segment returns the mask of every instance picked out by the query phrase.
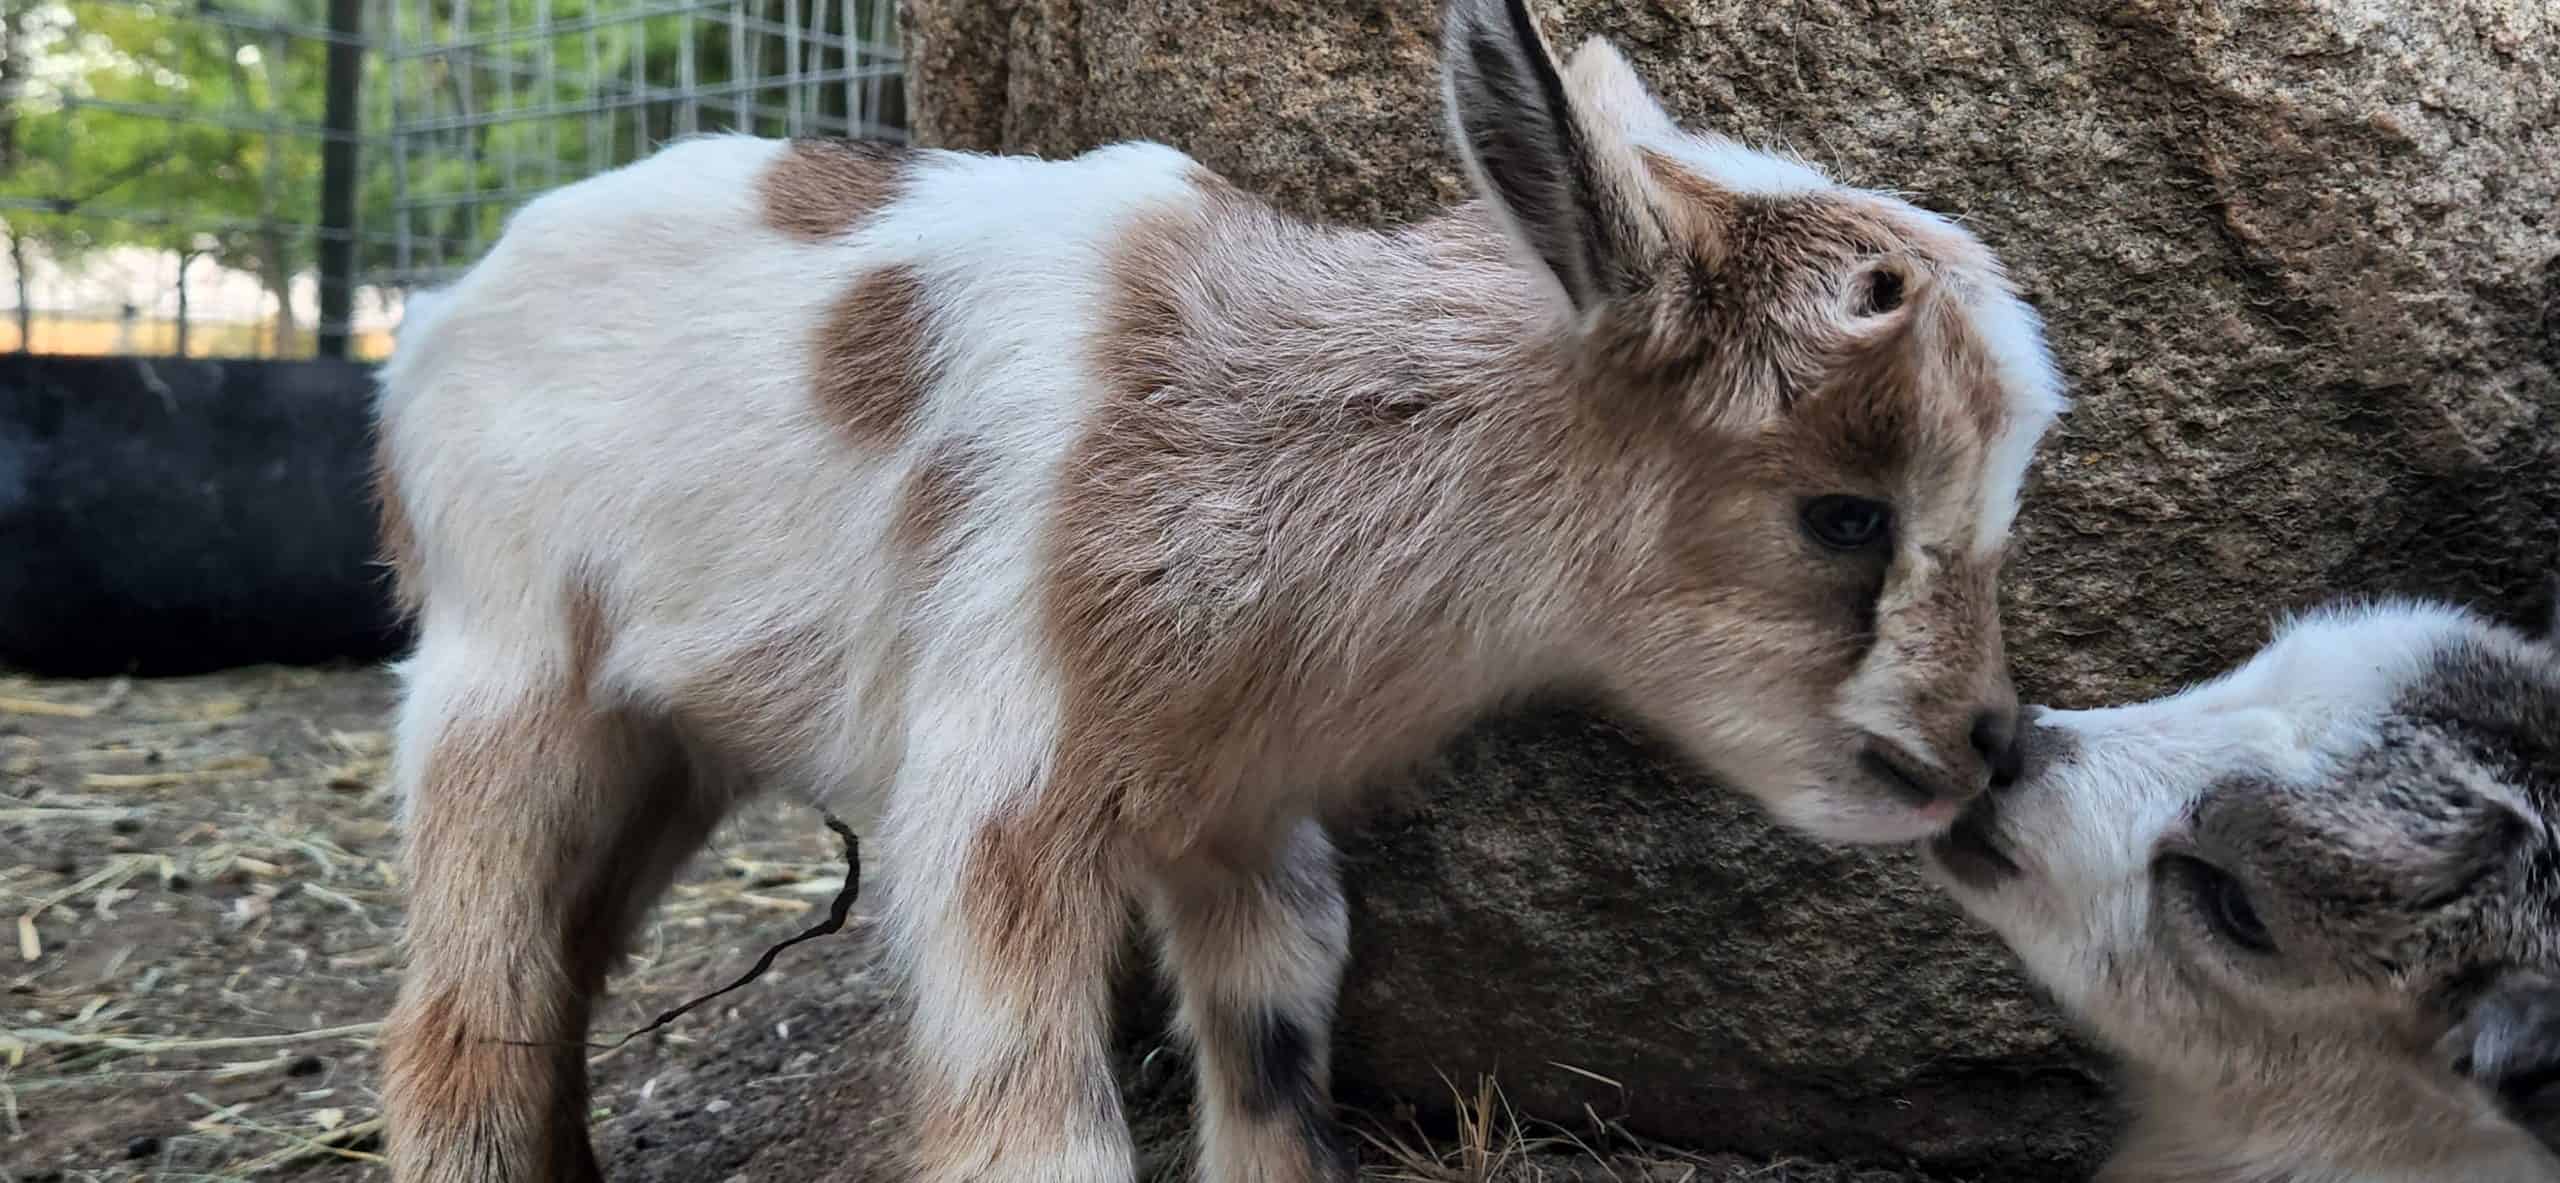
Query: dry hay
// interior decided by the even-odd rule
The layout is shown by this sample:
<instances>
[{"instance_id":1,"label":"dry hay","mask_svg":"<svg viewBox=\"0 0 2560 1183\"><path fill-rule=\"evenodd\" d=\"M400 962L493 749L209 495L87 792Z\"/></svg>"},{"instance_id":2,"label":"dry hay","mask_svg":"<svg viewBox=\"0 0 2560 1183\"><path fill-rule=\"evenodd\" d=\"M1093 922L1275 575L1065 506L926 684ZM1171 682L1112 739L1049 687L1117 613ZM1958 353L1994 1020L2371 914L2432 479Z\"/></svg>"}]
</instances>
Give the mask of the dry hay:
<instances>
[{"instance_id":1,"label":"dry hay","mask_svg":"<svg viewBox=\"0 0 2560 1183\"><path fill-rule=\"evenodd\" d=\"M385 789L390 681L381 671L267 669L167 680L50 681L0 675L0 912L14 930L0 958L0 1162L73 1180L249 1179L327 1164L331 1179L381 1178L375 1039L395 981L399 906L392 803ZM599 1022L605 1031L629 1029L735 962L763 935L804 925L840 885L842 862L806 811L774 806L742 816L671 895ZM697 1036L679 1028L623 1054L679 1055ZM621 1073L599 1073L598 1108L610 1112Z\"/></svg>"},{"instance_id":2,"label":"dry hay","mask_svg":"<svg viewBox=\"0 0 2560 1183\"><path fill-rule=\"evenodd\" d=\"M14 930L0 954L0 1180L382 1180L376 1037L396 982L399 887L386 769L391 681L382 671L260 668L187 679L55 681L0 675L0 913ZM821 1076L870 1081L856 1120L877 1134L818 1133L826 1146L848 1136L895 1138L895 1037L888 1024L853 1020L884 987L872 982L811 1010L810 971L864 977L864 955L794 948L766 981L647 1038L597 1053L594 1115L621 1177L690 1178L675 1152L708 1126L712 1140L769 1138L796 1111L766 1103L796 1090L845 1101ZM766 946L812 923L841 884L841 851L810 809L776 800L745 811L675 887L599 1015L597 1038L609 1040L741 971ZM1694 1155L1645 1143L1593 1112L1576 1130L1521 1119L1489 1080L1452 1090L1457 1128L1424 1130L1409 1112L1348 1116L1373 1183L1710 1183L1891 1183L1915 1176ZM773 1062L748 1067L760 1041Z\"/></svg>"}]
</instances>

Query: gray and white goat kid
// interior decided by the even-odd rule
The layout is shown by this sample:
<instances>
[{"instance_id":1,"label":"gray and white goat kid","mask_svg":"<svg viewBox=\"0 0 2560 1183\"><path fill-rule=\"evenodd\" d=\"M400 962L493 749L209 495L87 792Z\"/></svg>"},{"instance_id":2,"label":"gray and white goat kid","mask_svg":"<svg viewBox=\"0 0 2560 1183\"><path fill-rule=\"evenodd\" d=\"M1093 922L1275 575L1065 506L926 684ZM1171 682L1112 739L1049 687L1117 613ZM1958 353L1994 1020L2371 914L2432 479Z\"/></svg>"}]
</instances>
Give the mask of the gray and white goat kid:
<instances>
[{"instance_id":1,"label":"gray and white goat kid","mask_svg":"<svg viewBox=\"0 0 2560 1183\"><path fill-rule=\"evenodd\" d=\"M1984 798L1929 849L1942 882L2019 953L2033 975L2125 1061L2136 1121L2100 1178L2108 1183L2550 1183L2560 1174L2560 835L2560 648L2446 606L2391 602L2331 609L2291 623L2251 661L2219 679L2156 702L2107 710L2035 712L2022 741L2022 778Z\"/></svg>"},{"instance_id":2,"label":"gray and white goat kid","mask_svg":"<svg viewBox=\"0 0 2560 1183\"><path fill-rule=\"evenodd\" d=\"M1496 703L1551 686L1605 693L1800 830L1842 841L1912 841L1942 829L2008 759L2015 717L1995 598L2022 476L2061 399L2036 322L1982 246L1948 221L1777 157L1678 129L1613 49L1594 41L1561 65L1519 0L1458 0L1446 14L1446 101L1478 200L1392 232L1322 228L1280 214L1166 146L1127 143L1058 162L846 143L700 138L534 201L401 344L380 396L384 536L420 628L397 731L411 879L410 965L387 1037L389 1153L401 1183L594 1179L579 1040L608 969L673 873L739 799L766 786L819 796L876 834L886 854L884 931L913 1003L915 1176L927 1180L1127 1180L1134 1169L1107 1057L1107 977L1130 900L1147 906L1199 1065L1203 1177L1279 1181L1340 1177L1328 1134L1328 1037L1346 925L1323 818Z\"/></svg>"}]
</instances>

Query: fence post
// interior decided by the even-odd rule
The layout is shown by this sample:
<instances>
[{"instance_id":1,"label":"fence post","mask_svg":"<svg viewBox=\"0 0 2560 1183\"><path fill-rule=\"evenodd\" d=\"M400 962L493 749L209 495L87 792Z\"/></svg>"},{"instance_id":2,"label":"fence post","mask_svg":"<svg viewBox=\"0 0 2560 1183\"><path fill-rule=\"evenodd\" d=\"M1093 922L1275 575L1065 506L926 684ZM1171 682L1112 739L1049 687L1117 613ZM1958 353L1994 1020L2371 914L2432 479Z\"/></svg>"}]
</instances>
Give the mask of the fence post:
<instances>
[{"instance_id":1,"label":"fence post","mask_svg":"<svg viewBox=\"0 0 2560 1183\"><path fill-rule=\"evenodd\" d=\"M323 125L321 206L319 222L319 294L317 352L320 357L346 358L352 334L354 285L357 257L356 214L359 112L358 93L362 56L362 0L330 0Z\"/></svg>"}]
</instances>

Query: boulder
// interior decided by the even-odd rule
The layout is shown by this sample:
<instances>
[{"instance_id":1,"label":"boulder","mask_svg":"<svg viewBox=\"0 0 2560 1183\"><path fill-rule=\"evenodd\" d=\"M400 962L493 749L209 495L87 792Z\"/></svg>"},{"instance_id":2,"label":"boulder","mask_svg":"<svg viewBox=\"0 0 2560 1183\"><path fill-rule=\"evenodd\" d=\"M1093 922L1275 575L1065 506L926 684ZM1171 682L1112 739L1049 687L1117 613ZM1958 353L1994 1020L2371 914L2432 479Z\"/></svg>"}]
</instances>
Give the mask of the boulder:
<instances>
[{"instance_id":1,"label":"boulder","mask_svg":"<svg viewBox=\"0 0 2560 1183\"><path fill-rule=\"evenodd\" d=\"M351 363L28 356L0 354L0 666L58 676L185 674L249 664L378 659L396 650L406 633L392 612L386 571L375 564L375 523L369 494L371 368Z\"/></svg>"},{"instance_id":2,"label":"boulder","mask_svg":"<svg viewBox=\"0 0 2560 1183\"><path fill-rule=\"evenodd\" d=\"M2010 264L2048 323L2078 404L2043 452L2010 572L2011 647L2029 698L2077 706L2151 695L2218 670L2262 641L2272 616L2341 593L2428 593L2526 616L2560 549L2560 9L2527 0L2305 0L2281 5L1873 0L1552 0L1543 7L1559 44L1608 33L1689 124L1795 148L1850 183L1894 188L1972 225ZM2108 1123L2091 1065L1985 939L1953 918L1896 854L1824 851L1790 837L1595 716L1550 710L1486 725L1353 845L1359 952L1343 1004L1344 1091L1434 1106L1478 1072L1497 1072L1527 1114L1580 1123L1585 1102L1643 1132L1719 1149L1840 1153L2036 1178L2090 1158ZM1436 0L1293 5L1248 0L906 0L912 117L922 140L951 147L1062 155L1126 137L1164 140L1299 214L1366 224L1410 217L1464 195L1436 106Z\"/></svg>"},{"instance_id":3,"label":"boulder","mask_svg":"<svg viewBox=\"0 0 2560 1183\"><path fill-rule=\"evenodd\" d=\"M1740 796L1685 774L1641 737L1589 711L1557 707L1490 722L1468 734L1350 848L1354 962L1344 992L1337 1050L1345 1100L1376 1110L1403 1099L1445 1109L1451 1089L1490 1075L1519 1112L1579 1128L1594 1114L1656 1139L1754 1155L1890 1163L2044 1180L2093 1162L2109 1126L2101 1065L2067 1037L1998 947L1920 880L1909 853L1828 849L1782 834Z\"/></svg>"}]
</instances>

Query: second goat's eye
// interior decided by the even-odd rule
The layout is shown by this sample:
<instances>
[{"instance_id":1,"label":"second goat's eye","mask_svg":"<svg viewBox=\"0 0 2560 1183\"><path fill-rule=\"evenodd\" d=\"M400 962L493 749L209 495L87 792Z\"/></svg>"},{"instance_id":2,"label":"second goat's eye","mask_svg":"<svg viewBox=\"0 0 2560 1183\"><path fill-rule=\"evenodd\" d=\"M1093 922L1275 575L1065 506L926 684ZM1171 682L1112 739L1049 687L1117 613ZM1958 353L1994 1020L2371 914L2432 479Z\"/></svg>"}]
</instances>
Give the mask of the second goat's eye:
<instances>
[{"instance_id":1,"label":"second goat's eye","mask_svg":"<svg viewBox=\"0 0 2560 1183\"><path fill-rule=\"evenodd\" d=\"M1802 508L1802 524L1807 533L1822 545L1841 550L1861 550L1877 545L1891 535L1892 509L1881 501L1849 495L1825 495L1808 500Z\"/></svg>"},{"instance_id":2,"label":"second goat's eye","mask_svg":"<svg viewBox=\"0 0 2560 1183\"><path fill-rule=\"evenodd\" d=\"M2175 860L2177 874L2191 894L2197 912L2221 938L2247 951L2264 955L2276 951L2270 932L2238 879L2221 869L2199 859L2180 857Z\"/></svg>"}]
</instances>

